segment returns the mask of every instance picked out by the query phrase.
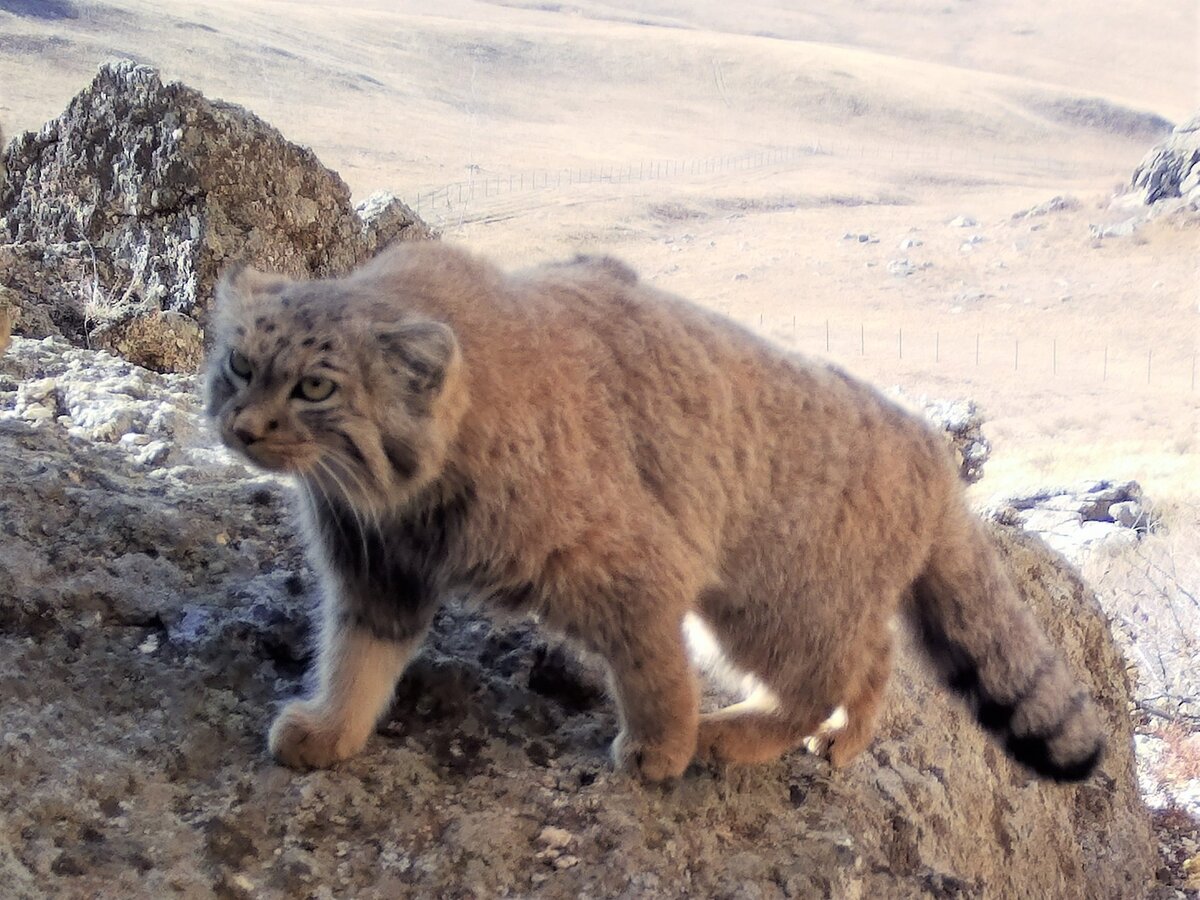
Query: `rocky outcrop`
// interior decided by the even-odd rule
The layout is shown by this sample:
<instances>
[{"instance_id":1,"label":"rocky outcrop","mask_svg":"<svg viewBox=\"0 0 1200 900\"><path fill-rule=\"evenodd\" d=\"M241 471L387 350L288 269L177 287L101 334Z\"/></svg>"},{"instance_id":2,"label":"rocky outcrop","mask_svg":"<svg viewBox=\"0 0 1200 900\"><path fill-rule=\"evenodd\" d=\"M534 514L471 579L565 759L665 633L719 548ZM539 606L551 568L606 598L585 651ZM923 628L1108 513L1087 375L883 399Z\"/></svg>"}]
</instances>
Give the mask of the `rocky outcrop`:
<instances>
[{"instance_id":1,"label":"rocky outcrop","mask_svg":"<svg viewBox=\"0 0 1200 900\"><path fill-rule=\"evenodd\" d=\"M1100 480L1083 482L1069 487L1053 487L994 502L990 512L997 519L1020 527L1041 537L1048 545L1076 563L1080 562L1090 553L1103 549L1115 550L1136 543L1156 525L1150 508L1137 481L1118 482Z\"/></svg>"},{"instance_id":2,"label":"rocky outcrop","mask_svg":"<svg viewBox=\"0 0 1200 900\"><path fill-rule=\"evenodd\" d=\"M361 235L366 255L370 255L397 241L422 240L436 238L436 232L420 219L412 209L399 198L389 192L376 192L358 205L356 211L362 223Z\"/></svg>"},{"instance_id":3,"label":"rocky outcrop","mask_svg":"<svg viewBox=\"0 0 1200 900\"><path fill-rule=\"evenodd\" d=\"M205 313L216 276L230 262L242 260L294 276L342 274L392 240L430 237L432 232L400 201L380 203L366 222L352 206L348 186L308 150L289 142L275 129L241 107L210 100L180 83L163 84L155 70L126 61L103 66L90 86L75 97L60 117L16 139L6 152L8 183L0 192L0 245L0 284L16 290L21 301L15 330L25 336L63 335L76 345L108 348L157 370L193 371L200 361Z\"/></svg>"},{"instance_id":4,"label":"rocky outcrop","mask_svg":"<svg viewBox=\"0 0 1200 900\"><path fill-rule=\"evenodd\" d=\"M1174 129L1170 136L1151 150L1135 170L1132 177L1132 187L1147 205L1178 198L1193 209L1200 208L1200 111L1195 116Z\"/></svg>"},{"instance_id":5,"label":"rocky outcrop","mask_svg":"<svg viewBox=\"0 0 1200 900\"><path fill-rule=\"evenodd\" d=\"M897 386L889 391L890 396L913 412L923 416L944 435L958 465L960 478L966 483L973 484L983 478L983 468L991 452L991 444L982 432L983 417L975 402L964 398L946 400L908 395Z\"/></svg>"},{"instance_id":6,"label":"rocky outcrop","mask_svg":"<svg viewBox=\"0 0 1200 900\"><path fill-rule=\"evenodd\" d=\"M1095 779L1074 788L1034 782L987 739L906 650L900 658L878 738L868 753L842 774L803 752L754 769L691 770L674 789L647 788L610 769L605 750L617 727L597 673L548 646L524 624L491 627L459 608L440 616L426 652L401 682L394 711L363 755L327 772L298 774L270 763L263 738L276 702L299 689L308 654L307 614L317 599L315 582L296 540L284 483L249 471L216 445L198 418L193 378L151 373L105 354L17 338L0 363L0 522L0 810L0 876L6 896L284 896L951 897L1141 897L1155 870L1147 819L1135 782L1125 671L1095 600L1076 575L1034 538L997 526L994 536L1032 608L1095 695L1109 726L1110 748Z\"/></svg>"}]
</instances>

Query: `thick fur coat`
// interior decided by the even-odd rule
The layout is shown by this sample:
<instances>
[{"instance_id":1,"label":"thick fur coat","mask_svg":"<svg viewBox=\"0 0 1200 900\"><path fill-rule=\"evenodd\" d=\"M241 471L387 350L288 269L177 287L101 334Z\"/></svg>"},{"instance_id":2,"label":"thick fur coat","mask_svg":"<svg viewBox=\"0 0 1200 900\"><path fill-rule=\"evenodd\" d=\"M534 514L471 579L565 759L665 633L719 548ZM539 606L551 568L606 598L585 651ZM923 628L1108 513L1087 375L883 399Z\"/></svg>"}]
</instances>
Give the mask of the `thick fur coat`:
<instances>
[{"instance_id":1,"label":"thick fur coat","mask_svg":"<svg viewBox=\"0 0 1200 900\"><path fill-rule=\"evenodd\" d=\"M1070 780L1090 774L1104 747L1095 707L1026 612L978 520L968 510L944 441L922 421L837 369L789 354L716 314L645 285L619 261L586 257L511 275L452 246L401 244L342 280L294 281L245 269L228 274L219 288L207 406L228 445L266 468L293 473L301 486L314 556L324 577L324 615L315 695L284 707L270 734L271 752L290 766L326 766L362 749L441 601L462 593L504 613L528 613L606 661L622 727L613 747L615 762L655 781L680 775L694 758L746 762L772 759L816 734L833 763L842 766L868 745L889 672L895 619L910 619L938 667L1014 757L1043 776ZM746 702L703 716L683 631L689 617L707 625L728 662L760 684Z\"/></svg>"}]
</instances>

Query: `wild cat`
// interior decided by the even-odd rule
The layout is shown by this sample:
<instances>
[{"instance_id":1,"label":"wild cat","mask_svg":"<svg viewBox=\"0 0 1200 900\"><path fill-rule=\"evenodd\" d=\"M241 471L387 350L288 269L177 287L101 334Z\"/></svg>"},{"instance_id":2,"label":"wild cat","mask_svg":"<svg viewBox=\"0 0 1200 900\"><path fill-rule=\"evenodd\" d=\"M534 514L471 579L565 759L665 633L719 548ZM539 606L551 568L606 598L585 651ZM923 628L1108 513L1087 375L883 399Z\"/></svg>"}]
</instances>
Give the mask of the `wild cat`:
<instances>
[{"instance_id":1,"label":"wild cat","mask_svg":"<svg viewBox=\"0 0 1200 900\"><path fill-rule=\"evenodd\" d=\"M224 275L217 292L206 406L227 445L263 468L295 476L324 593L315 694L285 706L270 731L269 750L289 767L326 767L362 750L444 598L467 594L499 613L526 613L606 661L621 725L612 749L615 762L653 781L679 776L693 759L752 763L773 759L822 729L830 762L842 767L868 746L889 672L896 615L908 618L943 675L1015 758L1043 777L1078 781L1093 771L1104 746L1098 711L1023 606L980 522L968 511L944 440L922 422L839 370L789 354L711 312L641 283L635 273L612 258L585 258L511 274L450 245L429 242L399 245L341 280L296 281L243 268ZM763 686L749 701L701 716L697 676L685 650L684 622L692 616L706 625L730 663Z\"/></svg>"}]
</instances>

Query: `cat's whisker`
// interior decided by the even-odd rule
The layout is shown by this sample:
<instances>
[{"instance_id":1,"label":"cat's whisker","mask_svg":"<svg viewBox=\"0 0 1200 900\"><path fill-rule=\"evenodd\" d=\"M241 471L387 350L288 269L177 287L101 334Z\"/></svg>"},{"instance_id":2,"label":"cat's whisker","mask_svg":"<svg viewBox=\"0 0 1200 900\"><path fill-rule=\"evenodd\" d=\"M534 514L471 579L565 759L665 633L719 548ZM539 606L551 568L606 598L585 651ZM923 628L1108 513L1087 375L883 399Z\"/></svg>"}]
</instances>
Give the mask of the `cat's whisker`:
<instances>
[{"instance_id":1,"label":"cat's whisker","mask_svg":"<svg viewBox=\"0 0 1200 900\"><path fill-rule=\"evenodd\" d=\"M335 472L330 467L325 458L319 458L316 465L323 477L315 480L317 487L330 511L330 517L335 526L344 538L350 538L346 528L346 521L343 516L336 514L349 503L346 490ZM350 507L355 519L355 526L359 534L359 541L362 548L362 558L366 564L367 552L366 536L363 532L358 516L351 505ZM342 498L337 500L330 496L329 487L336 487Z\"/></svg>"},{"instance_id":2,"label":"cat's whisker","mask_svg":"<svg viewBox=\"0 0 1200 900\"><path fill-rule=\"evenodd\" d=\"M358 508L345 484L330 464L331 460L323 458L318 461L321 468L337 488L343 499L343 503L339 504L349 510L353 516L359 538L362 554L364 571L370 571L370 547L365 526ZM335 456L332 461L338 462ZM337 517L340 521L342 517Z\"/></svg>"},{"instance_id":3,"label":"cat's whisker","mask_svg":"<svg viewBox=\"0 0 1200 900\"><path fill-rule=\"evenodd\" d=\"M367 487L359 476L353 461L349 456L335 449L332 453L332 461L338 463L342 473L354 482L357 493L350 505L353 510L365 544L367 540L366 533L369 525L375 534L381 534L379 518L376 510L376 506ZM349 494L344 484L339 481L339 485L349 499Z\"/></svg>"},{"instance_id":4,"label":"cat's whisker","mask_svg":"<svg viewBox=\"0 0 1200 900\"><path fill-rule=\"evenodd\" d=\"M332 451L333 460L339 464L343 473L352 479L357 490L357 502L351 505L359 522L360 528L365 528L368 524L376 534L382 535L382 529L379 509L366 485L360 477L353 462L348 455L340 451ZM363 523L363 516L367 518Z\"/></svg>"},{"instance_id":5,"label":"cat's whisker","mask_svg":"<svg viewBox=\"0 0 1200 900\"><path fill-rule=\"evenodd\" d=\"M379 525L376 505L367 486L359 476L357 469L349 455L339 449L332 449L327 452L340 466L341 470L352 479L358 491L355 507L366 512L371 516L372 524Z\"/></svg>"}]
</instances>

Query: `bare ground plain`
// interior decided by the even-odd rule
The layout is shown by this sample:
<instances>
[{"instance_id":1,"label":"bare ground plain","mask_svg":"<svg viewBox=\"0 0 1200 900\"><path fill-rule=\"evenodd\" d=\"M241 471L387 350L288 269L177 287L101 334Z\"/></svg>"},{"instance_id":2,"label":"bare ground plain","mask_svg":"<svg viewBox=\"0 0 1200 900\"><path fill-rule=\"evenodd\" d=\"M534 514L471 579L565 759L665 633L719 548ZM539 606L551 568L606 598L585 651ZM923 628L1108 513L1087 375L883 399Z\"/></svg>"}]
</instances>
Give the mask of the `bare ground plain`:
<instances>
[{"instance_id":1,"label":"bare ground plain","mask_svg":"<svg viewBox=\"0 0 1200 900\"><path fill-rule=\"evenodd\" d=\"M516 2L110 2L0 0L0 120L9 131L34 128L59 113L105 58L132 57L214 96L247 106L342 174L359 200L382 188L406 198L452 239L516 266L583 251L619 254L656 284L714 308L800 352L829 357L881 386L901 385L907 393L974 398L983 408L994 450L976 498L1092 478L1137 478L1171 530L1133 560L1097 562L1090 573L1103 589L1138 594L1149 568L1170 568L1175 600L1195 605L1200 579L1200 398L1195 369L1200 343L1200 225L1172 219L1154 221L1125 236L1095 238L1092 227L1123 222L1136 212L1112 203L1145 151L1160 138L1153 116L1178 123L1200 108L1198 7L1192 2L877 2L829 3ZM1185 719L1172 745L1175 771L1200 773L1199 719ZM1075 202L1043 216L1013 217L1058 195ZM1193 623L1169 632L1185 647L1197 650ZM978 224L949 225L959 215Z\"/></svg>"}]
</instances>

